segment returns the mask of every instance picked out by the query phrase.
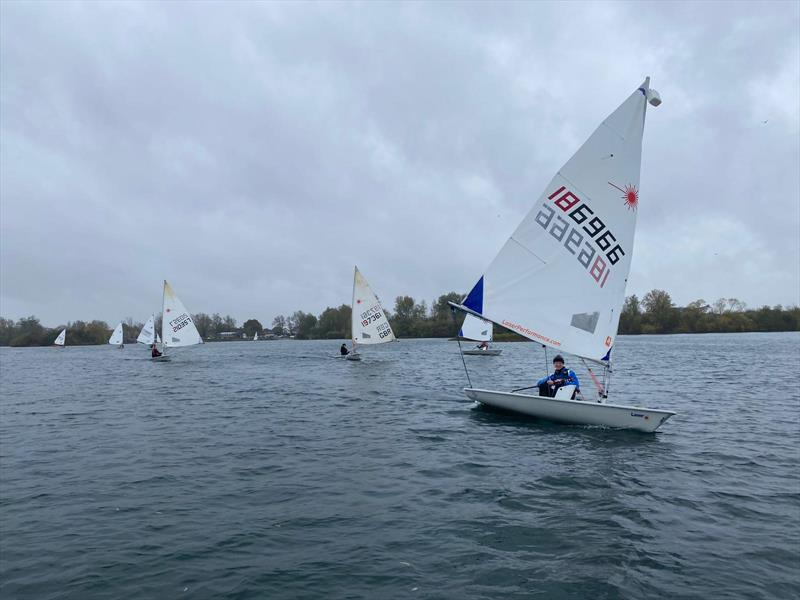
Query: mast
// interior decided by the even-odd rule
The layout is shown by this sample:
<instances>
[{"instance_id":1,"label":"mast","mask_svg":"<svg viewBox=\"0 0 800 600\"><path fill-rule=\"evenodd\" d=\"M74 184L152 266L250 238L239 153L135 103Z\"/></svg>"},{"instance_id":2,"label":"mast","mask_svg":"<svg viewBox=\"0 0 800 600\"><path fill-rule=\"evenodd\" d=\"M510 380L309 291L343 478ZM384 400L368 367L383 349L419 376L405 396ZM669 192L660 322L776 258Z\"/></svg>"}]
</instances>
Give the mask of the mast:
<instances>
[{"instance_id":1,"label":"mast","mask_svg":"<svg viewBox=\"0 0 800 600\"><path fill-rule=\"evenodd\" d=\"M164 324L165 293L166 291L167 281L165 280L163 281L162 298L162 334L165 333ZM166 355L166 351L167 345L166 340L166 336L162 335L162 344L163 354ZM154 323L154 337L156 329Z\"/></svg>"},{"instance_id":2,"label":"mast","mask_svg":"<svg viewBox=\"0 0 800 600\"><path fill-rule=\"evenodd\" d=\"M353 286L352 290L351 309L351 340L353 352L357 351L356 350L355 333L355 326L354 328L355 318L356 290L356 279L358 270L356 265L354 268Z\"/></svg>"}]
</instances>

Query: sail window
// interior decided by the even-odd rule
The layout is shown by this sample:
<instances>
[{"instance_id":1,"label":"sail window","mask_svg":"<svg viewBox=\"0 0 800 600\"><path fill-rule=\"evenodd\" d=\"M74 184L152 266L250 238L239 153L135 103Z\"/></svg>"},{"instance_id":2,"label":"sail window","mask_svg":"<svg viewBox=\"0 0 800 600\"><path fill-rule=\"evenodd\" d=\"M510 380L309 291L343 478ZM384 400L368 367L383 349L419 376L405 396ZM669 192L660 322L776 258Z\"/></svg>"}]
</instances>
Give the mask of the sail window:
<instances>
[{"instance_id":1,"label":"sail window","mask_svg":"<svg viewBox=\"0 0 800 600\"><path fill-rule=\"evenodd\" d=\"M593 334L595 331L599 318L599 312L596 312L590 313L580 313L572 315L571 326L575 327Z\"/></svg>"}]
</instances>

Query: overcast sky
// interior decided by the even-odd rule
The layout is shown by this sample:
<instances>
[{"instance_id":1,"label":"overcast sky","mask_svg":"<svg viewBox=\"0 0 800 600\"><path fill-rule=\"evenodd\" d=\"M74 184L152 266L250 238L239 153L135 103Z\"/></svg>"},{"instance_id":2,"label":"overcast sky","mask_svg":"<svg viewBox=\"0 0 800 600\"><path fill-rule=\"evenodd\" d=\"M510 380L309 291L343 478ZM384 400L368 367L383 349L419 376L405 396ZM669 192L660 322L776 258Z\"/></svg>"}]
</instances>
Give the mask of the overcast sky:
<instances>
[{"instance_id":1,"label":"overcast sky","mask_svg":"<svg viewBox=\"0 0 800 600\"><path fill-rule=\"evenodd\" d=\"M161 280L167 278L191 312L218 312L269 324L276 314L350 303L353 265L357 264L388 307L400 293L429 301L445 291L468 291L558 169L600 122L649 75L665 102L648 112L644 143L638 225L628 294L663 288L681 305L699 298L737 297L751 306L800 303L800 5L796 2L590 3L394 3L368 4L9 2L0 3L0 314L11 319L35 313L48 326L76 319L141 320L161 307Z\"/></svg>"}]
</instances>

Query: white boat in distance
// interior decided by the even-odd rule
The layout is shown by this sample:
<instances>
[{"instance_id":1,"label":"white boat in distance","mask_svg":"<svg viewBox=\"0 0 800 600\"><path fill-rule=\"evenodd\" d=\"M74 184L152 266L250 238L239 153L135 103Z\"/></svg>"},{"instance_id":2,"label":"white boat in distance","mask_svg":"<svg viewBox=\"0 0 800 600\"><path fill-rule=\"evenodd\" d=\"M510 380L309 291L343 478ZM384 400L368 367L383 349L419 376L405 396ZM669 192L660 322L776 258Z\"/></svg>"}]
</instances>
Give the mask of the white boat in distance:
<instances>
[{"instance_id":1,"label":"white boat in distance","mask_svg":"<svg viewBox=\"0 0 800 600\"><path fill-rule=\"evenodd\" d=\"M488 342L492 342L493 332L493 325L490 321L486 321L478 318L471 314L467 313L458 336L465 339L476 341L487 342L486 346L481 345L473 349L462 350L462 354L472 356L498 356L502 353L502 349L496 349L488 347Z\"/></svg>"},{"instance_id":2,"label":"white boat in distance","mask_svg":"<svg viewBox=\"0 0 800 600\"><path fill-rule=\"evenodd\" d=\"M57 336L58 337L54 340L53 345L61 347L65 347L66 329L65 329Z\"/></svg>"},{"instance_id":3,"label":"white boat in distance","mask_svg":"<svg viewBox=\"0 0 800 600\"><path fill-rule=\"evenodd\" d=\"M151 315L143 326L137 339L137 342L150 346L154 343L161 343L161 338L155 330L155 320L154 315Z\"/></svg>"},{"instance_id":4,"label":"white boat in distance","mask_svg":"<svg viewBox=\"0 0 800 600\"><path fill-rule=\"evenodd\" d=\"M560 389L555 397L465 387L466 395L479 403L553 421L634 429L652 433L675 412L606 403L612 349L617 332L630 266L638 204L642 140L647 104L661 105L660 95L649 87L649 76L599 127L559 171L461 304L452 306L498 324L536 342L603 366L602 384L586 364L598 391L596 399L572 400L573 386Z\"/></svg>"},{"instance_id":5,"label":"white boat in distance","mask_svg":"<svg viewBox=\"0 0 800 600\"><path fill-rule=\"evenodd\" d=\"M380 301L356 266L354 270L353 297L352 301L351 316L352 351L344 357L348 360L361 361L361 356L357 350L357 345L374 345L394 341L395 337L385 312Z\"/></svg>"},{"instance_id":6,"label":"white boat in distance","mask_svg":"<svg viewBox=\"0 0 800 600\"><path fill-rule=\"evenodd\" d=\"M120 348L123 347L123 324L121 321L116 327L112 333L108 341L108 344L116 346Z\"/></svg>"}]
</instances>

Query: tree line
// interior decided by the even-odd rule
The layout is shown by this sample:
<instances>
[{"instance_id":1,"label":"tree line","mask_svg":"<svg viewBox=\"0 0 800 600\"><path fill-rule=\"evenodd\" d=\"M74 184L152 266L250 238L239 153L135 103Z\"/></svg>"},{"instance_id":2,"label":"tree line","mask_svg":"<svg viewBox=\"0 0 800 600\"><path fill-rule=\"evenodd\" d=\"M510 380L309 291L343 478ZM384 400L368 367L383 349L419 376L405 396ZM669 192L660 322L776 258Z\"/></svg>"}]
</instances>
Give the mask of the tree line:
<instances>
[{"instance_id":1,"label":"tree line","mask_svg":"<svg viewBox=\"0 0 800 600\"><path fill-rule=\"evenodd\" d=\"M626 297L620 317L619 334L648 334L800 331L800 308L776 306L748 309L744 303L734 298L721 298L710 304L701 298L682 307L676 306L666 291L656 289L649 292L640 299L635 295ZM343 304L338 307L328 307L318 315L297 310L288 316L277 315L268 330L256 319L247 319L240 328L233 317L198 313L193 318L201 337L207 341L250 338L257 332L260 336L293 337L297 339L351 339L351 307ZM450 338L458 334L464 316L452 313L448 301L460 302L464 294L451 292L442 295L429 305L424 301L416 302L412 296L397 296L392 310L385 310L397 338ZM107 343L112 328L104 321L75 321L53 328L44 327L35 316L30 316L16 321L0 318L0 346L49 346L63 327L67 329L67 345L90 345ZM134 343L144 324L128 318L124 323L125 343ZM495 340L523 339L512 332L495 327ZM160 330L160 316L157 316L157 329Z\"/></svg>"},{"instance_id":2,"label":"tree line","mask_svg":"<svg viewBox=\"0 0 800 600\"><path fill-rule=\"evenodd\" d=\"M43 326L34 315L14 321L0 317L0 346L50 346L62 329L67 329L67 345L95 345L107 343L113 329L105 321L95 320L88 322L78 320L52 328ZM242 333L241 329L237 327L235 319L229 316L222 317L217 314L211 316L201 313L192 316L204 341L216 339L222 332ZM124 344L134 343L145 324L129 318L123 322ZM160 331L160 314L156 318L156 328Z\"/></svg>"},{"instance_id":3,"label":"tree line","mask_svg":"<svg viewBox=\"0 0 800 600\"><path fill-rule=\"evenodd\" d=\"M756 309L748 309L744 303L734 298L721 298L710 304L703 299L696 300L682 307L676 306L667 291L655 289L645 294L641 300L635 295L627 296L620 316L619 334L628 334L715 333L800 331L800 308L777 305L773 307L766 306Z\"/></svg>"},{"instance_id":4,"label":"tree line","mask_svg":"<svg viewBox=\"0 0 800 600\"><path fill-rule=\"evenodd\" d=\"M384 307L395 335L402 338L452 337L458 334L462 318L453 315L448 302L460 302L464 295L454 292L441 295L429 307L425 301L417 302L410 296L398 296L395 301L393 310ZM328 307L319 315L297 311L288 316L279 315L272 321L272 333L279 335L290 335L298 339L347 339L352 337L351 326L351 306L342 304L338 307Z\"/></svg>"}]
</instances>

